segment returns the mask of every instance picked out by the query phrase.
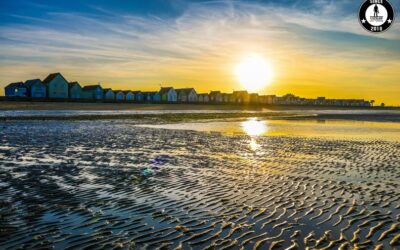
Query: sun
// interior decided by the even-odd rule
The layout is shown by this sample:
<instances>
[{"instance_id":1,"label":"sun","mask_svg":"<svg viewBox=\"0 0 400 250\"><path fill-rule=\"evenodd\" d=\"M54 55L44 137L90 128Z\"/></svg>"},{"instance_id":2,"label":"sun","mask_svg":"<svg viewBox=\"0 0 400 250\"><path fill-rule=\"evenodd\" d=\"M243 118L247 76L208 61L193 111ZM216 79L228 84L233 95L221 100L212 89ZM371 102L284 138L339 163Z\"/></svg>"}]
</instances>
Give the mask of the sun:
<instances>
[{"instance_id":1,"label":"sun","mask_svg":"<svg viewBox=\"0 0 400 250\"><path fill-rule=\"evenodd\" d=\"M269 84L272 78L272 72L270 64L261 56L256 54L247 56L247 57L235 67L235 74L237 78L244 88L250 91L258 91L265 87L268 83Z\"/></svg>"}]
</instances>

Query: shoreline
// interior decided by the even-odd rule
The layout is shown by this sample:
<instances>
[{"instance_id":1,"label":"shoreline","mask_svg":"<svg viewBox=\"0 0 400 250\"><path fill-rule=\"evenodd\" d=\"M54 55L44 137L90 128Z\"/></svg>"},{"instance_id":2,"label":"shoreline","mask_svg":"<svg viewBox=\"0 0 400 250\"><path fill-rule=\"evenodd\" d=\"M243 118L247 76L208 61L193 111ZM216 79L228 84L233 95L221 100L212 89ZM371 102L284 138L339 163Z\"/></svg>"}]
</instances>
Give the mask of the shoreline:
<instances>
[{"instance_id":1,"label":"shoreline","mask_svg":"<svg viewBox=\"0 0 400 250\"><path fill-rule=\"evenodd\" d=\"M282 120L347 120L360 121L383 122L400 122L400 114L310 114L303 114L284 112L247 112L237 112L215 113L163 113L153 114L149 113L145 114L93 114L54 115L42 115L20 116L0 116L0 122L21 120L44 121L56 120L57 121L68 121L113 120L128 120L144 123L164 122L174 123L207 120L241 119L250 118Z\"/></svg>"},{"instance_id":2,"label":"shoreline","mask_svg":"<svg viewBox=\"0 0 400 250\"><path fill-rule=\"evenodd\" d=\"M13 101L0 101L0 110L248 110L252 111L271 110L400 110L400 107L348 107L326 106L306 106L284 105L250 104L224 104L226 103L217 104L209 103L211 104L199 103L192 104L176 103L161 103L157 104L141 103L100 103L78 102L46 102L34 101L30 102L26 101L25 102Z\"/></svg>"}]
</instances>

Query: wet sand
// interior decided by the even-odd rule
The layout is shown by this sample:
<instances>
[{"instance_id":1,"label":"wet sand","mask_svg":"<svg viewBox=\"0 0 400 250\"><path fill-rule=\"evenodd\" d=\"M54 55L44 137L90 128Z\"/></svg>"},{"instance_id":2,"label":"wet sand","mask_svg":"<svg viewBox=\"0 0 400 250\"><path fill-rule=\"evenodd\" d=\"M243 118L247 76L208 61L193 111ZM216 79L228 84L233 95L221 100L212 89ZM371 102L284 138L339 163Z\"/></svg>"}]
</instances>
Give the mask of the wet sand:
<instances>
[{"instance_id":1,"label":"wet sand","mask_svg":"<svg viewBox=\"0 0 400 250\"><path fill-rule=\"evenodd\" d=\"M91 248L174 249L312 249L396 249L400 242L400 141L374 140L352 140L297 136L258 136L242 134L227 135L216 132L137 127L137 121L127 120L89 121L9 121L0 123L0 249L28 248L85 249Z\"/></svg>"}]
</instances>

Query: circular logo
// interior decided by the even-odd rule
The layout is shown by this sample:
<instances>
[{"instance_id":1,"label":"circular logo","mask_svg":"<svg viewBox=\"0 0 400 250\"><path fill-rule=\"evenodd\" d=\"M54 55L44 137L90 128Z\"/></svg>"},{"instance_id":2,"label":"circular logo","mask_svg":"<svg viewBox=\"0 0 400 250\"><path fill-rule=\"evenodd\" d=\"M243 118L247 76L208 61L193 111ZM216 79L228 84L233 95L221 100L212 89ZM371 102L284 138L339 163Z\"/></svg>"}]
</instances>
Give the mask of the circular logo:
<instances>
[{"instance_id":1,"label":"circular logo","mask_svg":"<svg viewBox=\"0 0 400 250\"><path fill-rule=\"evenodd\" d=\"M386 30L393 24L394 20L394 10L390 3L386 0L366 0L361 6L359 12L359 20L361 25L367 30L375 33L382 32Z\"/></svg>"}]
</instances>

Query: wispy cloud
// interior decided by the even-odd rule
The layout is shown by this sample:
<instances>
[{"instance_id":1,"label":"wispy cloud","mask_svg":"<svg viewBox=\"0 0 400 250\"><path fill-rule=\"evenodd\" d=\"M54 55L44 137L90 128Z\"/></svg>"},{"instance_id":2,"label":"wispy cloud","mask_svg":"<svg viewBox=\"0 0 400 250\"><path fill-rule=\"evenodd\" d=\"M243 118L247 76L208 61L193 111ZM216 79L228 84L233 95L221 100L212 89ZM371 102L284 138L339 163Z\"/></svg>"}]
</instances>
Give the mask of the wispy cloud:
<instances>
[{"instance_id":1,"label":"wispy cloud","mask_svg":"<svg viewBox=\"0 0 400 250\"><path fill-rule=\"evenodd\" d=\"M321 62L313 65L329 65L333 61L339 61L359 72L373 64L367 58L375 58L374 63L398 65L400 54L400 25L395 25L387 32L379 36L366 32L358 23L355 12L343 10L351 6L358 10L358 6L351 1L337 1L320 0L305 4L299 1L287 6L279 6L272 4L247 3L235 1L215 1L187 4L184 13L176 18L162 18L150 15L142 16L111 12L95 6L97 12L89 14L74 12L49 12L42 18L36 17L25 23L0 25L0 63L1 83L4 84L19 77L43 75L51 71L62 71L85 81L103 81L118 84L129 82L138 82L143 86L154 87L164 80L177 82L184 85L190 83L198 84L204 89L216 82L226 89L238 87L230 71L232 64L238 61L243 54L250 52L262 53L273 61L279 74L289 67L295 73L296 64L293 60L316 58ZM307 70L306 66L298 65L302 70ZM22 19L32 17L17 16Z\"/></svg>"}]
</instances>

